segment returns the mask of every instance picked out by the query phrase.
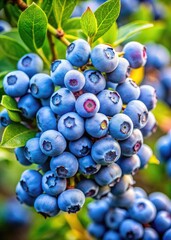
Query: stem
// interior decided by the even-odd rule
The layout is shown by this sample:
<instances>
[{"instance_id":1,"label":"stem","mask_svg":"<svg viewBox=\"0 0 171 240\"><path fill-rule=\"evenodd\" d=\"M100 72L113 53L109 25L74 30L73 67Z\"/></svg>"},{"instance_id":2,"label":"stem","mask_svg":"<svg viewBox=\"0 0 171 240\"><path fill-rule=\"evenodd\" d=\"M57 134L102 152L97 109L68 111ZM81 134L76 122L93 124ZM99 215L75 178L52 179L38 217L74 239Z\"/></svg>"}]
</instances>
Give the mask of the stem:
<instances>
[{"instance_id":1,"label":"stem","mask_svg":"<svg viewBox=\"0 0 171 240\"><path fill-rule=\"evenodd\" d=\"M65 215L64 213L64 216L67 222L71 228L71 229L75 230L78 234L79 240L83 240L81 239L88 240L92 240L91 236L89 234L84 228L80 222L78 218L77 214L70 214L66 213ZM84 239L83 237L84 235Z\"/></svg>"},{"instance_id":2,"label":"stem","mask_svg":"<svg viewBox=\"0 0 171 240\"><path fill-rule=\"evenodd\" d=\"M13 0L14 4L15 2L22 11L23 11L29 6L22 0Z\"/></svg>"},{"instance_id":3,"label":"stem","mask_svg":"<svg viewBox=\"0 0 171 240\"><path fill-rule=\"evenodd\" d=\"M52 35L48 30L47 37L48 35L49 46L51 50L52 56L52 62L57 59L58 59L58 55L55 47L55 43Z\"/></svg>"},{"instance_id":4,"label":"stem","mask_svg":"<svg viewBox=\"0 0 171 240\"><path fill-rule=\"evenodd\" d=\"M79 38L77 37L69 34L65 34L65 37L72 40L77 40Z\"/></svg>"},{"instance_id":5,"label":"stem","mask_svg":"<svg viewBox=\"0 0 171 240\"><path fill-rule=\"evenodd\" d=\"M117 52L118 56L121 57L126 53L123 52Z\"/></svg>"},{"instance_id":6,"label":"stem","mask_svg":"<svg viewBox=\"0 0 171 240\"><path fill-rule=\"evenodd\" d=\"M48 59L46 57L42 49L37 49L36 51L40 56L48 67L49 69L50 67L50 63Z\"/></svg>"}]
</instances>

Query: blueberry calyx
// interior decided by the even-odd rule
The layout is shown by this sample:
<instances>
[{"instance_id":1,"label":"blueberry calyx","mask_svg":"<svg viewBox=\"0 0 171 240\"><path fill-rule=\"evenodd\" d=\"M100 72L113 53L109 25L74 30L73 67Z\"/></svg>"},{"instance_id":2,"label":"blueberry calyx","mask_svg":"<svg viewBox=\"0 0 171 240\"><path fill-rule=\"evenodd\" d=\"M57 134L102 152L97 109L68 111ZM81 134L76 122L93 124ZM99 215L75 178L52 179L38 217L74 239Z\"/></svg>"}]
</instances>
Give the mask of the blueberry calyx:
<instances>
[{"instance_id":1,"label":"blueberry calyx","mask_svg":"<svg viewBox=\"0 0 171 240\"><path fill-rule=\"evenodd\" d=\"M114 48L110 48L110 47L104 50L104 52L106 57L110 60L114 58L115 54L114 50L112 49Z\"/></svg>"},{"instance_id":2,"label":"blueberry calyx","mask_svg":"<svg viewBox=\"0 0 171 240\"><path fill-rule=\"evenodd\" d=\"M68 213L75 213L80 210L81 206L80 208L80 205L75 205L68 208Z\"/></svg>"},{"instance_id":3,"label":"blueberry calyx","mask_svg":"<svg viewBox=\"0 0 171 240\"><path fill-rule=\"evenodd\" d=\"M90 166L85 168L86 169L86 173L91 174L95 173L97 169L94 167L93 166Z\"/></svg>"},{"instance_id":4,"label":"blueberry calyx","mask_svg":"<svg viewBox=\"0 0 171 240\"><path fill-rule=\"evenodd\" d=\"M105 158L105 162L111 162L115 160L117 156L116 151L110 151L105 153L105 157L103 158Z\"/></svg>"},{"instance_id":5,"label":"blueberry calyx","mask_svg":"<svg viewBox=\"0 0 171 240\"><path fill-rule=\"evenodd\" d=\"M96 72L92 72L89 76L90 81L96 84L97 83L98 83L100 78L99 77Z\"/></svg>"},{"instance_id":6,"label":"blueberry calyx","mask_svg":"<svg viewBox=\"0 0 171 240\"><path fill-rule=\"evenodd\" d=\"M137 141L135 145L133 147L134 152L138 152L138 151L141 147L142 143L139 141Z\"/></svg>"},{"instance_id":7,"label":"blueberry calyx","mask_svg":"<svg viewBox=\"0 0 171 240\"><path fill-rule=\"evenodd\" d=\"M32 93L34 94L38 94L39 90L36 84L31 84L31 88L30 88Z\"/></svg>"},{"instance_id":8,"label":"blueberry calyx","mask_svg":"<svg viewBox=\"0 0 171 240\"><path fill-rule=\"evenodd\" d=\"M85 110L90 113L93 112L96 107L96 105L95 101L91 99L87 99L84 103L84 105L83 105Z\"/></svg>"},{"instance_id":9,"label":"blueberry calyx","mask_svg":"<svg viewBox=\"0 0 171 240\"><path fill-rule=\"evenodd\" d=\"M54 175L53 173L52 175L47 177L46 182L46 183L50 189L51 188L54 187L56 184L57 179Z\"/></svg>"},{"instance_id":10,"label":"blueberry calyx","mask_svg":"<svg viewBox=\"0 0 171 240\"><path fill-rule=\"evenodd\" d=\"M8 85L14 85L17 81L17 77L14 75L9 76L7 77L7 81Z\"/></svg>"},{"instance_id":11,"label":"blueberry calyx","mask_svg":"<svg viewBox=\"0 0 171 240\"><path fill-rule=\"evenodd\" d=\"M127 122L123 122L120 127L120 132L124 134L128 134L129 130L130 132L131 127L129 123Z\"/></svg>"},{"instance_id":12,"label":"blueberry calyx","mask_svg":"<svg viewBox=\"0 0 171 240\"><path fill-rule=\"evenodd\" d=\"M53 62L51 66L51 71L54 72L61 63L61 61L57 60Z\"/></svg>"},{"instance_id":13,"label":"blueberry calyx","mask_svg":"<svg viewBox=\"0 0 171 240\"><path fill-rule=\"evenodd\" d=\"M90 151L90 148L87 146L82 146L82 150L81 148L80 152L82 156L86 156Z\"/></svg>"},{"instance_id":14,"label":"blueberry calyx","mask_svg":"<svg viewBox=\"0 0 171 240\"><path fill-rule=\"evenodd\" d=\"M73 128L75 125L76 127L75 118L69 117L68 115L68 117L64 119L64 125L68 128Z\"/></svg>"},{"instance_id":15,"label":"blueberry calyx","mask_svg":"<svg viewBox=\"0 0 171 240\"><path fill-rule=\"evenodd\" d=\"M72 43L68 46L67 51L68 54L72 52L75 47L75 45L76 44Z\"/></svg>"},{"instance_id":16,"label":"blueberry calyx","mask_svg":"<svg viewBox=\"0 0 171 240\"><path fill-rule=\"evenodd\" d=\"M24 190L24 191L28 192L29 190L29 189L26 182L23 180L21 180L20 183L22 187Z\"/></svg>"},{"instance_id":17,"label":"blueberry calyx","mask_svg":"<svg viewBox=\"0 0 171 240\"><path fill-rule=\"evenodd\" d=\"M139 114L139 122L143 123L147 122L148 117L148 113L146 111L141 114Z\"/></svg>"},{"instance_id":18,"label":"blueberry calyx","mask_svg":"<svg viewBox=\"0 0 171 240\"><path fill-rule=\"evenodd\" d=\"M57 171L58 176L63 177L65 178L68 172L68 171L64 166L60 166L56 168L56 173Z\"/></svg>"},{"instance_id":19,"label":"blueberry calyx","mask_svg":"<svg viewBox=\"0 0 171 240\"><path fill-rule=\"evenodd\" d=\"M52 97L52 101L55 106L59 105L61 102L62 96L57 93Z\"/></svg>"},{"instance_id":20,"label":"blueberry calyx","mask_svg":"<svg viewBox=\"0 0 171 240\"><path fill-rule=\"evenodd\" d=\"M43 149L46 151L51 151L52 149L52 145L50 141L48 141L44 140L43 143Z\"/></svg>"},{"instance_id":21,"label":"blueberry calyx","mask_svg":"<svg viewBox=\"0 0 171 240\"><path fill-rule=\"evenodd\" d=\"M105 120L103 120L100 125L100 127L103 131L104 130L107 128L107 121Z\"/></svg>"},{"instance_id":22,"label":"blueberry calyx","mask_svg":"<svg viewBox=\"0 0 171 240\"><path fill-rule=\"evenodd\" d=\"M77 79L70 79L69 82L70 86L77 86L78 84L78 83Z\"/></svg>"},{"instance_id":23,"label":"blueberry calyx","mask_svg":"<svg viewBox=\"0 0 171 240\"><path fill-rule=\"evenodd\" d=\"M25 67L29 67L32 61L32 60L29 56L25 56L27 57L23 58L22 63L23 66Z\"/></svg>"},{"instance_id":24,"label":"blueberry calyx","mask_svg":"<svg viewBox=\"0 0 171 240\"><path fill-rule=\"evenodd\" d=\"M114 104L118 103L120 98L119 94L116 92L110 92L109 95L109 97Z\"/></svg>"}]
</instances>

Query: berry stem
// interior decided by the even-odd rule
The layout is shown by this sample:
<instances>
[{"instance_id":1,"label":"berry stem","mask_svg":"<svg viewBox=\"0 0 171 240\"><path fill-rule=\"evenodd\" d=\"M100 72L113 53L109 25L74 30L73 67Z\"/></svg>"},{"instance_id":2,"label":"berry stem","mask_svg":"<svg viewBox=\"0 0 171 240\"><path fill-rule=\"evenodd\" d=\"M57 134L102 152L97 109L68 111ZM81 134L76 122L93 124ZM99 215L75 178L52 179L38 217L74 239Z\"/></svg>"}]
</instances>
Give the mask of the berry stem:
<instances>
[{"instance_id":1,"label":"berry stem","mask_svg":"<svg viewBox=\"0 0 171 240\"><path fill-rule=\"evenodd\" d=\"M80 222L78 217L77 214L73 213L75 214L71 214L65 213L67 214L64 214L65 219L71 228L74 232L76 234L77 234L78 239L81 240L83 239L83 235L84 236L84 240L92 240L91 236L88 233L84 228Z\"/></svg>"},{"instance_id":2,"label":"berry stem","mask_svg":"<svg viewBox=\"0 0 171 240\"><path fill-rule=\"evenodd\" d=\"M23 11L29 6L22 0L13 0L13 2L17 4L21 11Z\"/></svg>"},{"instance_id":3,"label":"berry stem","mask_svg":"<svg viewBox=\"0 0 171 240\"><path fill-rule=\"evenodd\" d=\"M55 46L54 36L48 31L47 36L48 36L49 46L51 50L52 56L52 62L57 59L58 59L58 54L56 49Z\"/></svg>"},{"instance_id":4,"label":"berry stem","mask_svg":"<svg viewBox=\"0 0 171 240\"><path fill-rule=\"evenodd\" d=\"M48 67L50 67L50 63L48 59L46 57L42 49L37 49L36 51L45 63Z\"/></svg>"}]
</instances>

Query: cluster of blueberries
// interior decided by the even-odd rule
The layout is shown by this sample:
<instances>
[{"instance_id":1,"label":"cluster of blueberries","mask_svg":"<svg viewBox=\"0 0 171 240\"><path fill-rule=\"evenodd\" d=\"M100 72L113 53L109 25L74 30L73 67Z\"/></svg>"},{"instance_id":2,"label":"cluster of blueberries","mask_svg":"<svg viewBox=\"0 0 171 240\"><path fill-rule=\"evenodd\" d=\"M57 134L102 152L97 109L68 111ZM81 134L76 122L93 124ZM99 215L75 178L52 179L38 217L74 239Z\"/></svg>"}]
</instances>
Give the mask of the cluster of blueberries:
<instances>
[{"instance_id":1,"label":"cluster of blueberries","mask_svg":"<svg viewBox=\"0 0 171 240\"><path fill-rule=\"evenodd\" d=\"M156 143L156 152L161 163L165 163L164 164L166 167L166 171L168 176L171 177L171 131L170 131L165 135L160 137Z\"/></svg>"},{"instance_id":2,"label":"cluster of blueberries","mask_svg":"<svg viewBox=\"0 0 171 240\"><path fill-rule=\"evenodd\" d=\"M150 43L146 45L147 47L147 53L148 57L147 62L145 66L145 76L143 81L142 84L147 84L152 86L156 89L157 95L159 99L165 102L170 106L171 106L171 70L170 63L171 59L170 54L167 48L161 44L151 43Z\"/></svg>"},{"instance_id":3,"label":"cluster of blueberries","mask_svg":"<svg viewBox=\"0 0 171 240\"><path fill-rule=\"evenodd\" d=\"M18 107L21 111L22 123L30 127L34 126L35 118L38 131L35 137L28 140L24 146L15 149L16 157L21 164L26 165L37 164L41 172L33 169L24 171L16 188L16 194L19 201L35 208L40 213L45 217L57 215L60 210L71 213L77 212L83 205L86 197L93 197L99 199L110 191L114 195L122 192L126 185L130 185L134 182L131 177L140 168L144 168L152 155L152 151L147 145L143 144L143 138L151 135L156 130L156 120L151 111L156 105L156 93L153 87L146 85L139 87L129 77L130 68L138 68L145 65L147 57L145 47L137 42L129 42L123 47L124 57L119 57L117 52L110 45L100 44L91 49L89 43L82 39L77 39L67 47L66 59L56 60L52 63L50 75L43 73L43 63L38 55L31 53L24 56L18 61L17 70L9 73L3 78L3 85L5 93L16 100ZM1 125L5 127L11 123L7 110L3 110L0 115Z\"/></svg>"},{"instance_id":4,"label":"cluster of blueberries","mask_svg":"<svg viewBox=\"0 0 171 240\"><path fill-rule=\"evenodd\" d=\"M92 221L93 222L89 224L88 229L89 233L96 239L109 240L139 240L137 239L146 240L157 240L161 239L166 240L171 240L171 202L169 198L164 194L160 192L154 192L149 194L149 197L143 189L138 187L133 188L129 188L124 194L116 197L109 195L98 201L93 202L88 205L88 214Z\"/></svg>"}]
</instances>

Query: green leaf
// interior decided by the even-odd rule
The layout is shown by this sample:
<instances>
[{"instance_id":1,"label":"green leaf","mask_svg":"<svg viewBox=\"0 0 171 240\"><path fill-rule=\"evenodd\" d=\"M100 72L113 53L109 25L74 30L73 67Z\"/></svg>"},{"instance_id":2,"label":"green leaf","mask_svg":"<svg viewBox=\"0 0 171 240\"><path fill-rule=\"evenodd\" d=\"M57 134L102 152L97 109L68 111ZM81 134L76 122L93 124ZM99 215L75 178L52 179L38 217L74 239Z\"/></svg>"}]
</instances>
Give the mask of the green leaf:
<instances>
[{"instance_id":1,"label":"green leaf","mask_svg":"<svg viewBox=\"0 0 171 240\"><path fill-rule=\"evenodd\" d=\"M44 42L46 37L47 27L47 23L48 23L46 14L43 11L39 6L34 3L32 3L20 16L18 23L18 29L21 37L24 42L30 49L34 51L39 48L41 48Z\"/></svg>"},{"instance_id":2,"label":"green leaf","mask_svg":"<svg viewBox=\"0 0 171 240\"><path fill-rule=\"evenodd\" d=\"M125 25L119 28L118 32L118 36L117 39L114 44L115 46L118 45L123 42L129 38L133 35L145 29L147 29L153 27L153 25L154 24L143 21L134 21L136 22L132 22Z\"/></svg>"},{"instance_id":3,"label":"green leaf","mask_svg":"<svg viewBox=\"0 0 171 240\"><path fill-rule=\"evenodd\" d=\"M3 88L3 80L5 76L8 72L9 71L4 71L0 73L0 88Z\"/></svg>"},{"instance_id":4,"label":"green leaf","mask_svg":"<svg viewBox=\"0 0 171 240\"><path fill-rule=\"evenodd\" d=\"M8 110L14 111L21 112L18 108L17 106L17 102L11 97L7 95L4 95L2 96L1 105L7 109Z\"/></svg>"},{"instance_id":5,"label":"green leaf","mask_svg":"<svg viewBox=\"0 0 171 240\"><path fill-rule=\"evenodd\" d=\"M61 28L62 27L64 22L66 22L72 13L77 3L77 0L54 0L53 8L55 17L57 22L58 28Z\"/></svg>"},{"instance_id":6,"label":"green leaf","mask_svg":"<svg viewBox=\"0 0 171 240\"><path fill-rule=\"evenodd\" d=\"M4 148L14 148L24 146L29 139L35 136L35 131L31 131L21 124L17 123L13 123L9 125L5 128L5 129L3 133L2 140L0 146Z\"/></svg>"},{"instance_id":7,"label":"green leaf","mask_svg":"<svg viewBox=\"0 0 171 240\"><path fill-rule=\"evenodd\" d=\"M5 0L1 0L0 3L0 11L5 5Z\"/></svg>"},{"instance_id":8,"label":"green leaf","mask_svg":"<svg viewBox=\"0 0 171 240\"><path fill-rule=\"evenodd\" d=\"M81 23L80 22L81 18L80 17L77 17L73 18L68 19L68 21L63 24L63 27L64 31L67 31L72 30L70 31L75 30L77 30L75 29L80 30L81 28Z\"/></svg>"},{"instance_id":9,"label":"green leaf","mask_svg":"<svg viewBox=\"0 0 171 240\"><path fill-rule=\"evenodd\" d=\"M18 62L19 58L20 58L27 53L27 50L15 40L9 37L4 35L0 35L0 54L4 55L3 56L15 61Z\"/></svg>"},{"instance_id":10,"label":"green leaf","mask_svg":"<svg viewBox=\"0 0 171 240\"><path fill-rule=\"evenodd\" d=\"M81 26L83 31L87 36L91 38L96 34L97 30L97 21L94 14L90 8L88 7L86 11L85 11L81 17Z\"/></svg>"},{"instance_id":11,"label":"green leaf","mask_svg":"<svg viewBox=\"0 0 171 240\"><path fill-rule=\"evenodd\" d=\"M12 111L8 110L8 114L11 120L15 122L20 122L21 120L20 114L18 112L14 111Z\"/></svg>"},{"instance_id":12,"label":"green leaf","mask_svg":"<svg viewBox=\"0 0 171 240\"><path fill-rule=\"evenodd\" d=\"M41 7L43 11L44 11L48 18L50 16L53 6L53 1L55 0L45 0L43 1L42 2Z\"/></svg>"},{"instance_id":13,"label":"green leaf","mask_svg":"<svg viewBox=\"0 0 171 240\"><path fill-rule=\"evenodd\" d=\"M104 43L113 44L117 36L118 31L116 22L114 22L114 23L111 27L100 39L102 38L102 39Z\"/></svg>"},{"instance_id":14,"label":"green leaf","mask_svg":"<svg viewBox=\"0 0 171 240\"><path fill-rule=\"evenodd\" d=\"M107 32L116 20L118 18L120 10L120 0L111 0L107 1L98 8L95 12L95 16L97 20L97 32L94 38L94 42L95 41L100 37Z\"/></svg>"},{"instance_id":15,"label":"green leaf","mask_svg":"<svg viewBox=\"0 0 171 240\"><path fill-rule=\"evenodd\" d=\"M14 152L8 150L3 148L0 148L0 161L5 161L3 160L12 161L16 161L16 158Z\"/></svg>"}]
</instances>

